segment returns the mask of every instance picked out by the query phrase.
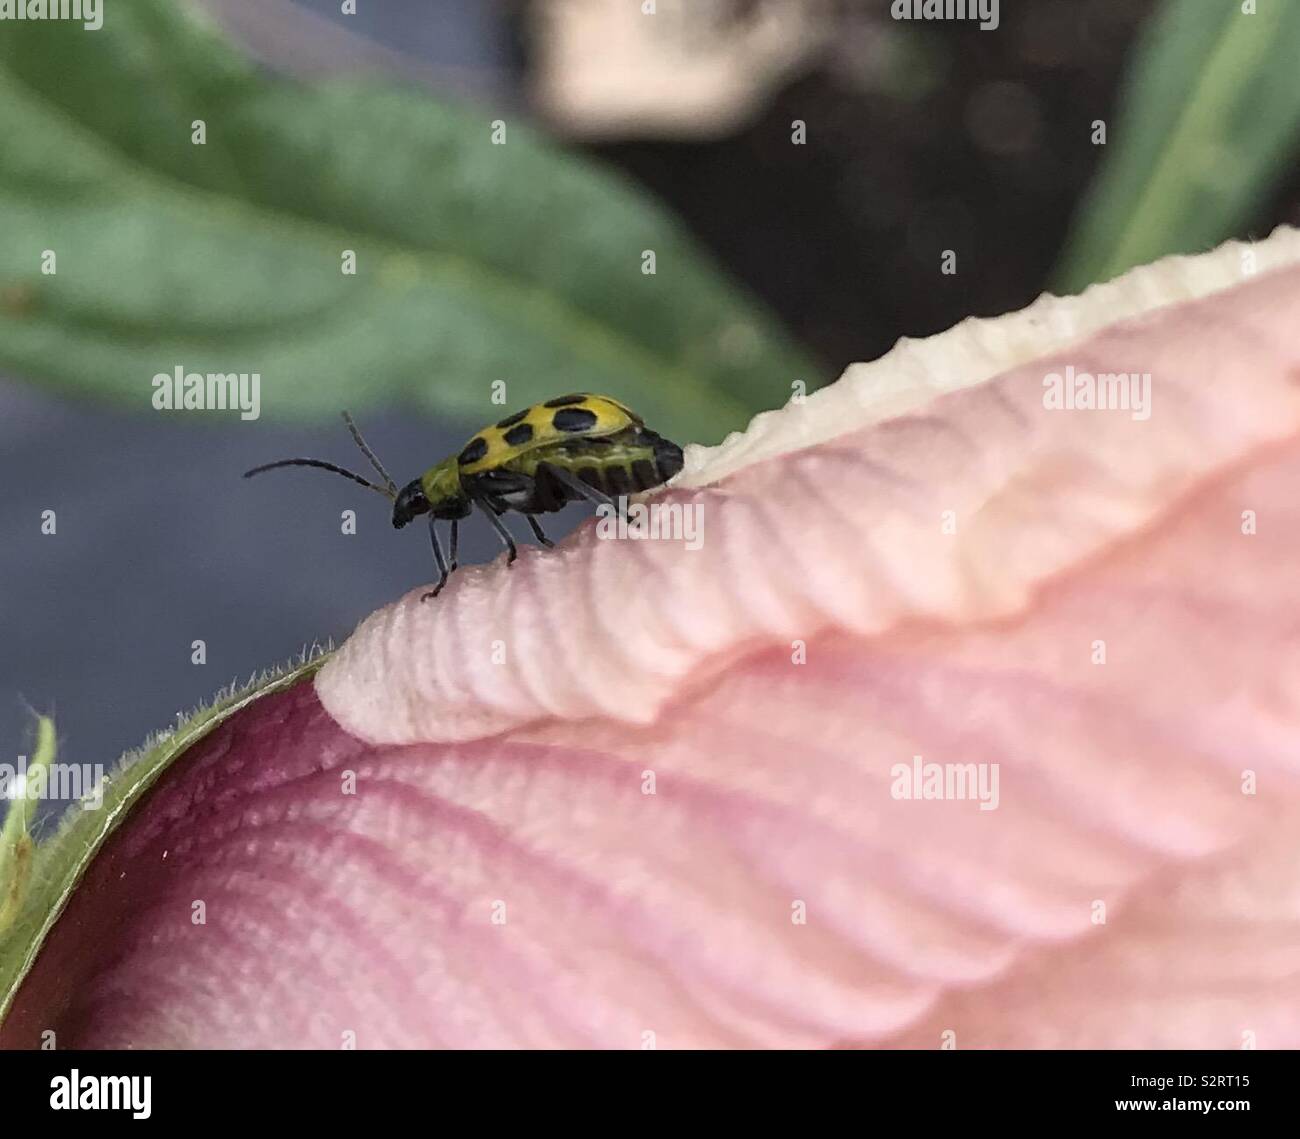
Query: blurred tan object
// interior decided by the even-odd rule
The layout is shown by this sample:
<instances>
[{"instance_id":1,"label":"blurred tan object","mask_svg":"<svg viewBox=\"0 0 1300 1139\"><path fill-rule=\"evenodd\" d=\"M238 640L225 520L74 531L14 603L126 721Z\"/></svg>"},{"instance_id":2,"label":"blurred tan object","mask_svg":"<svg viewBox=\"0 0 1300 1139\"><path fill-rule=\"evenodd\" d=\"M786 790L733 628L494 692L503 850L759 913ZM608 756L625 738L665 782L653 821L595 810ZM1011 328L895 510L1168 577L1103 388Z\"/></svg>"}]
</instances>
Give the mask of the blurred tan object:
<instances>
[{"instance_id":1,"label":"blurred tan object","mask_svg":"<svg viewBox=\"0 0 1300 1139\"><path fill-rule=\"evenodd\" d=\"M728 134L756 112L779 84L803 67L827 37L828 23L819 17L822 6L815 0L538 0L531 9L531 34L535 49L533 100L536 107L559 131L587 139L646 137L710 138Z\"/></svg>"}]
</instances>

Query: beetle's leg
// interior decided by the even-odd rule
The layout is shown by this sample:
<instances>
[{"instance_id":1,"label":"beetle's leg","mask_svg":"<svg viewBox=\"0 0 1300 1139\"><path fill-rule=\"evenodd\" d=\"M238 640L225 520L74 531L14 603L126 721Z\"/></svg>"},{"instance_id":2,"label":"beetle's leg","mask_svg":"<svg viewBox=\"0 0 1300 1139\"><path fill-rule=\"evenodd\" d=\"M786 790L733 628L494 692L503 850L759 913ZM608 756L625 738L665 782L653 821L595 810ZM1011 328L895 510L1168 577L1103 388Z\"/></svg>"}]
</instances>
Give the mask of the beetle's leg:
<instances>
[{"instance_id":1,"label":"beetle's leg","mask_svg":"<svg viewBox=\"0 0 1300 1139\"><path fill-rule=\"evenodd\" d=\"M626 517L627 507L627 499L625 495L620 495L617 501L601 491L589 485L568 470L548 463L545 467L554 478L582 498L598 505L613 506L620 516Z\"/></svg>"},{"instance_id":2,"label":"beetle's leg","mask_svg":"<svg viewBox=\"0 0 1300 1139\"><path fill-rule=\"evenodd\" d=\"M439 581L434 589L422 595L421 600L422 602L438 595L446 584L449 575L438 539L436 528L436 520L431 513L429 519L429 530L433 554L439 573Z\"/></svg>"},{"instance_id":3,"label":"beetle's leg","mask_svg":"<svg viewBox=\"0 0 1300 1139\"><path fill-rule=\"evenodd\" d=\"M459 520L453 519L450 525L450 544L449 573L455 571L458 567L458 532Z\"/></svg>"},{"instance_id":4,"label":"beetle's leg","mask_svg":"<svg viewBox=\"0 0 1300 1139\"><path fill-rule=\"evenodd\" d=\"M517 549L512 537L500 520L497 513L486 499L476 497L473 500L486 516L500 538L508 552L507 564L513 564L517 556Z\"/></svg>"},{"instance_id":5,"label":"beetle's leg","mask_svg":"<svg viewBox=\"0 0 1300 1139\"><path fill-rule=\"evenodd\" d=\"M529 514L525 516L535 536L541 545L547 548L554 548L554 543L545 534L534 515Z\"/></svg>"}]
</instances>

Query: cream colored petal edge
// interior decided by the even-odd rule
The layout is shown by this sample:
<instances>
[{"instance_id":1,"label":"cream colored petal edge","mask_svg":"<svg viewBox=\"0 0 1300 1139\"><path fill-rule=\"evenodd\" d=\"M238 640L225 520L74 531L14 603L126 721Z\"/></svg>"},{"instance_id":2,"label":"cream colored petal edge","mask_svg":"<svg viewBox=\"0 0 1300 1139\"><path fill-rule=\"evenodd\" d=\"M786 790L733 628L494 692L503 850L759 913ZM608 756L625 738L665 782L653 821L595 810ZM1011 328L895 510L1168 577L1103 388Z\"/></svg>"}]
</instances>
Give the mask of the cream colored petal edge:
<instances>
[{"instance_id":1,"label":"cream colored petal edge","mask_svg":"<svg viewBox=\"0 0 1300 1139\"><path fill-rule=\"evenodd\" d=\"M851 364L837 382L781 409L759 413L744 431L731 433L720 445L686 447L686 467L672 485L678 488L708 486L755 462L800 449L916 408L941 393L983 382L1005 371L1079 342L1106 326L1178 302L1196 299L1238 285L1254 276L1300 262L1300 229L1280 225L1268 239L1250 243L1230 241L1204 254L1170 256L1090 287L1080 295L1060 297L1045 293L1021 311L990 318L970 317L944 332L922 339L900 338L893 349L877 360Z\"/></svg>"}]
</instances>

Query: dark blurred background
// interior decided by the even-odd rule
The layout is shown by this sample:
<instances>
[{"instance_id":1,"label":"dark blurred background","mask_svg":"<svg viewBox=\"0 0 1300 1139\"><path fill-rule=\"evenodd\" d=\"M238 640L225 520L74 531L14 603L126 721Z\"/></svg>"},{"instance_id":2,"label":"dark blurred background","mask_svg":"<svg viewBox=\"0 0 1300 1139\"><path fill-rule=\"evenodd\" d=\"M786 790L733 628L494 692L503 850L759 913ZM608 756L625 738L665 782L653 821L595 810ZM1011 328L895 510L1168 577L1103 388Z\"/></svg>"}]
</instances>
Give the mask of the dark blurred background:
<instances>
[{"instance_id":1,"label":"dark blurred background","mask_svg":"<svg viewBox=\"0 0 1300 1139\"><path fill-rule=\"evenodd\" d=\"M970 314L990 315L1022 308L1050 283L1075 212L1106 149L1089 143L1087 123L1116 118L1122 73L1154 4L1143 0L1048 0L1002 4L996 34L953 21L901 26L888 18L888 4L673 3L661 0L655 32L641 37L605 5L383 0L345 17L337 0L207 0L215 21L263 67L306 80L360 70L531 119L561 145L621 169L669 206L720 264L769 307L830 381L850 362L878 357L899 337L932 335ZM49 393L25 376L0 379L2 633L0 734L17 754L30 750L30 707L55 714L65 758L105 763L226 683L291 657L312 640L343 639L361 617L432 574L424 530L392 532L383 501L340 480L298 472L245 483L244 468L280 456L312 454L353 465L352 445L336 420L195 421ZM400 482L456 448L488 417L430 417L396 404L361 416L366 433ZM1279 221L1300 222L1300 176L1293 162L1242 231L1261 236ZM463 536L463 561L488 560L499 549L488 528L470 525ZM40 535L41 510L58 510L58 540ZM957 250L960 272L940 275L937 250ZM340 510L357 510L358 535L340 533ZM575 509L550 528L556 537L584 515ZM206 641L206 665L191 664L192 641ZM806 122L807 144L791 146L793 121Z\"/></svg>"}]
</instances>

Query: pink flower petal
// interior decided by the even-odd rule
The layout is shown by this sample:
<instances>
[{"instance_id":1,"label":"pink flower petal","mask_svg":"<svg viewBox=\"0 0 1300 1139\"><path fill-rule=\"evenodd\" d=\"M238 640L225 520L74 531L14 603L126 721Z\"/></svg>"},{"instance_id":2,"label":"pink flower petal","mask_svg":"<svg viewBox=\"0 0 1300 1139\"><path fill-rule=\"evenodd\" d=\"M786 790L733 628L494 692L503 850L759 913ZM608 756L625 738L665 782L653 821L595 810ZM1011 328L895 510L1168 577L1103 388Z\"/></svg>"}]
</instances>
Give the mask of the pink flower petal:
<instances>
[{"instance_id":1,"label":"pink flower petal","mask_svg":"<svg viewBox=\"0 0 1300 1139\"><path fill-rule=\"evenodd\" d=\"M1024 324L984 327L1018 362L993 376L934 382L919 403L845 384L693 461L684 486L654 500L703 508L704 543L601 541L589 525L559 550L461 572L436 603L411 595L370 617L310 686L259 700L177 763L94 863L25 985L0 1041L27 1045L52 1026L62 1046L338 1046L352 1032L359 1046L916 1046L956 1046L1300 1047L1300 866L1293 855L1300 812L1300 495L1300 241L1279 235L1292 265L1214 291L1198 258L1182 302L1161 307L1147 295L1122 322L1087 328L1088 298L1032 314L1057 346L1029 354ZM1045 408L1043 377L1065 370L1151 373L1151 416ZM897 781L918 762L997 765L997 799L900 800ZM191 923L194 900L206 902L206 925Z\"/></svg>"}]
</instances>

